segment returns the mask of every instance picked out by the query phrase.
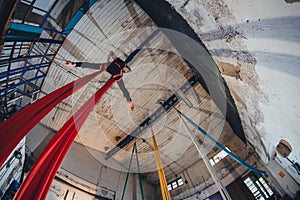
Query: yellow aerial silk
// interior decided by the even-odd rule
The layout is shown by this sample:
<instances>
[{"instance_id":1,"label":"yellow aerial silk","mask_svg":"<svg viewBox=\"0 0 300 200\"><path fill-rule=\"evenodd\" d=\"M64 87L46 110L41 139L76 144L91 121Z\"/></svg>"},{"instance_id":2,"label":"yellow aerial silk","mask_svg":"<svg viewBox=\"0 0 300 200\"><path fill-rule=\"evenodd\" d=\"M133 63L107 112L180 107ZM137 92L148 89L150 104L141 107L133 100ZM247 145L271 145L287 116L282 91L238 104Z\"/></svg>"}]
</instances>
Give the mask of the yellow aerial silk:
<instances>
[{"instance_id":1,"label":"yellow aerial silk","mask_svg":"<svg viewBox=\"0 0 300 200\"><path fill-rule=\"evenodd\" d=\"M164 172L162 162L160 158L159 151L158 153L158 148L155 137L152 129L152 139L154 150L155 155L156 159L157 168L160 184L161 191L162 195L162 199L165 200L171 200L170 194L168 190L167 184Z\"/></svg>"}]
</instances>

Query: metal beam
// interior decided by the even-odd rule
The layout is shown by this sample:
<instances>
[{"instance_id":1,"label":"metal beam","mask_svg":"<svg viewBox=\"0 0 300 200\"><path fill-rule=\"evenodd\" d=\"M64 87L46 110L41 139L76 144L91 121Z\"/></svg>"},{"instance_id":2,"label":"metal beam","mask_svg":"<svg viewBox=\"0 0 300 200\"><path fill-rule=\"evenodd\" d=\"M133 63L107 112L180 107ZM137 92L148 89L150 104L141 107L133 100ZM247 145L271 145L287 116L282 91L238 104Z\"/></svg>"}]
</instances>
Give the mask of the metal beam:
<instances>
[{"instance_id":1,"label":"metal beam","mask_svg":"<svg viewBox=\"0 0 300 200\"><path fill-rule=\"evenodd\" d=\"M6 102L7 105L13 102L26 96L27 97L32 98L33 94L34 94L40 91L40 89L37 89L33 90L29 92L23 93L23 91L19 90L20 91L16 91L21 95L14 97L16 98L11 99ZM30 102L27 103L30 104Z\"/></svg>"},{"instance_id":2,"label":"metal beam","mask_svg":"<svg viewBox=\"0 0 300 200\"><path fill-rule=\"evenodd\" d=\"M134 140L146 130L156 121L159 119L167 112L179 102L179 101L178 97L174 94L166 100L162 105L162 106L155 111L152 115L145 120L136 128L128 135L122 140L112 149L106 154L105 159L109 159L111 157L120 150L125 147L131 142ZM193 87L198 83L198 79L194 76L188 80L180 89L183 93L186 93Z\"/></svg>"},{"instance_id":3,"label":"metal beam","mask_svg":"<svg viewBox=\"0 0 300 200\"><path fill-rule=\"evenodd\" d=\"M42 33L43 29L44 28L42 28L35 26L25 24L15 23L10 23L9 28L10 31L15 31L25 33L23 32L30 33L36 35L40 35Z\"/></svg>"},{"instance_id":4,"label":"metal beam","mask_svg":"<svg viewBox=\"0 0 300 200\"><path fill-rule=\"evenodd\" d=\"M47 67L49 66L51 62L47 62L45 63L37 64L29 66L25 66L23 67L14 69L0 73L0 78L8 77L14 75L19 74L17 73L21 73L25 70L28 71L42 68Z\"/></svg>"},{"instance_id":5,"label":"metal beam","mask_svg":"<svg viewBox=\"0 0 300 200\"><path fill-rule=\"evenodd\" d=\"M46 43L57 44L61 44L64 42L61 40L56 40L44 38L33 37L21 36L11 35L7 35L5 39L5 42L37 42Z\"/></svg>"},{"instance_id":6,"label":"metal beam","mask_svg":"<svg viewBox=\"0 0 300 200\"><path fill-rule=\"evenodd\" d=\"M20 83L11 86L7 88L5 88L2 90L0 90L0 94L3 93L4 93L17 87L25 84L36 80L42 78L46 77L46 74L44 74L39 76L38 76L34 78L26 80L27 81L18 82Z\"/></svg>"},{"instance_id":7,"label":"metal beam","mask_svg":"<svg viewBox=\"0 0 300 200\"><path fill-rule=\"evenodd\" d=\"M97 0L87 0L89 1L84 1L84 2L81 7L80 7L72 18L68 23L64 29L64 33L68 34L72 31L75 26L84 15L93 5L96 1Z\"/></svg>"},{"instance_id":8,"label":"metal beam","mask_svg":"<svg viewBox=\"0 0 300 200\"><path fill-rule=\"evenodd\" d=\"M52 57L50 56L54 56L57 54L48 54L46 55L34 55L22 57L18 57L5 59L0 60L0 63L4 63L13 62L22 61L28 59L39 58L47 56Z\"/></svg>"},{"instance_id":9,"label":"metal beam","mask_svg":"<svg viewBox=\"0 0 300 200\"><path fill-rule=\"evenodd\" d=\"M6 33L10 22L11 20L12 15L15 9L18 2L18 0L10 0L8 1L1 1L0 4L0 11L1 15L0 26L0 35L1 33L0 42L0 52L1 54L2 50ZM1 57L2 53L1 55L0 53L0 59Z\"/></svg>"}]
</instances>

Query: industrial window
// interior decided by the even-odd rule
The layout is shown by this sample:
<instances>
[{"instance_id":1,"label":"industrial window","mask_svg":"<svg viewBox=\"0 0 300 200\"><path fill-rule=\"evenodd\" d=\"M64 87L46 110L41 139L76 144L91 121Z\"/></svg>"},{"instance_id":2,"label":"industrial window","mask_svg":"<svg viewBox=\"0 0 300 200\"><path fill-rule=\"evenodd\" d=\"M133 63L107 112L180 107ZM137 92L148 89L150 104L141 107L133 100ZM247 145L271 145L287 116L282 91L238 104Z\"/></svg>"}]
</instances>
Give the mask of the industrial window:
<instances>
[{"instance_id":1,"label":"industrial window","mask_svg":"<svg viewBox=\"0 0 300 200\"><path fill-rule=\"evenodd\" d=\"M214 156L210 159L210 162L212 165L213 166L224 158L228 155L224 150L222 150L219 152ZM225 147L227 150L231 152L228 147Z\"/></svg>"},{"instance_id":2,"label":"industrial window","mask_svg":"<svg viewBox=\"0 0 300 200\"><path fill-rule=\"evenodd\" d=\"M34 6L35 10L39 10L42 11L42 9L45 13L45 11L49 11L53 5L55 1L55 0L42 1L40 0L39 1L35 1L34 4Z\"/></svg>"},{"instance_id":3,"label":"industrial window","mask_svg":"<svg viewBox=\"0 0 300 200\"><path fill-rule=\"evenodd\" d=\"M178 178L180 179L177 179L173 181L170 183L168 183L168 189L169 191L179 187L183 185L183 181L182 178Z\"/></svg>"},{"instance_id":4,"label":"industrial window","mask_svg":"<svg viewBox=\"0 0 300 200\"><path fill-rule=\"evenodd\" d=\"M262 200L269 199L274 193L272 190L266 182L263 177L249 176L244 181L244 182L249 189L252 193L256 200Z\"/></svg>"}]
</instances>

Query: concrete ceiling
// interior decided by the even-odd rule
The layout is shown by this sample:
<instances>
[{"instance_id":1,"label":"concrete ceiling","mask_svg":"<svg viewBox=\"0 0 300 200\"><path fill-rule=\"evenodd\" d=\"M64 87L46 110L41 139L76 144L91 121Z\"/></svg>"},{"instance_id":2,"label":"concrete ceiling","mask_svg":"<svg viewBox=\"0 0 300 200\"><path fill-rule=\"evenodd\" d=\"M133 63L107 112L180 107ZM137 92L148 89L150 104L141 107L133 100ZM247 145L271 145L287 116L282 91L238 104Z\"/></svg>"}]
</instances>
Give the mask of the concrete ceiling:
<instances>
[{"instance_id":1,"label":"concrete ceiling","mask_svg":"<svg viewBox=\"0 0 300 200\"><path fill-rule=\"evenodd\" d=\"M78 143L82 144L101 162L113 168L126 171L128 166L133 144L131 143L108 160L104 159L106 153L112 149L156 110L161 107L161 102L165 101L176 92L178 98L186 98L193 104L190 108L182 99L175 107L180 110L211 133L221 143L225 143L233 137L234 133L220 110L203 87L198 83L183 96L179 95L181 86L185 84L194 74L173 45L163 32L159 32L134 58L129 64L134 71L123 78L132 98L136 108L133 112L129 111L126 101L116 84L112 86L97 105L80 131L76 139ZM97 1L68 36L56 57L55 61L50 70L42 89L43 93L48 93L77 78L93 72L93 70L67 67L63 60L94 62L106 62L109 51L113 51L124 60L131 53L157 29L156 25L151 19L138 5L131 1L107 1ZM162 160L166 169L166 175L177 173L188 167L199 160L196 149L193 145L185 127L175 110L172 109L152 125L160 151ZM102 86L109 77L108 73L103 73L82 89L71 97L65 100L43 119L44 124L58 131L66 121L96 90ZM151 172L156 170L151 139L151 129L148 129L136 139L141 169L142 172ZM208 152L214 152L212 145L208 142L204 149ZM157 183L157 177L148 175L147 180L152 183ZM199 135L199 140L203 142L203 137ZM138 170L133 165L133 171Z\"/></svg>"}]
</instances>

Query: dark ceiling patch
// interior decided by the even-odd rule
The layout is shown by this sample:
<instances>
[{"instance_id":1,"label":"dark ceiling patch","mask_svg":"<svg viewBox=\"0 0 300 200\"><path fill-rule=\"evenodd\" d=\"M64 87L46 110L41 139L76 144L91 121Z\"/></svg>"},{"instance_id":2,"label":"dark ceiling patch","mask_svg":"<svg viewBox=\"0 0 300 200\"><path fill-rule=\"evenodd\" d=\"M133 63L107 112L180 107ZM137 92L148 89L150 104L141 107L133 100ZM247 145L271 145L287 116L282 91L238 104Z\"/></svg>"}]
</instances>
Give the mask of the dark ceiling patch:
<instances>
[{"instance_id":1,"label":"dark ceiling patch","mask_svg":"<svg viewBox=\"0 0 300 200\"><path fill-rule=\"evenodd\" d=\"M210 54L198 36L181 15L176 12L168 2L159 0L134 0L149 16L156 24L159 27L165 29L161 29L170 40L194 73L198 78L200 83L212 97L214 101L223 113L232 128L239 138L246 142L246 140L239 115L239 114L229 90L217 66L213 60ZM191 38L191 41L184 39L186 38ZM181 33L177 35L174 31ZM224 100L226 105L224 110Z\"/></svg>"}]
</instances>

